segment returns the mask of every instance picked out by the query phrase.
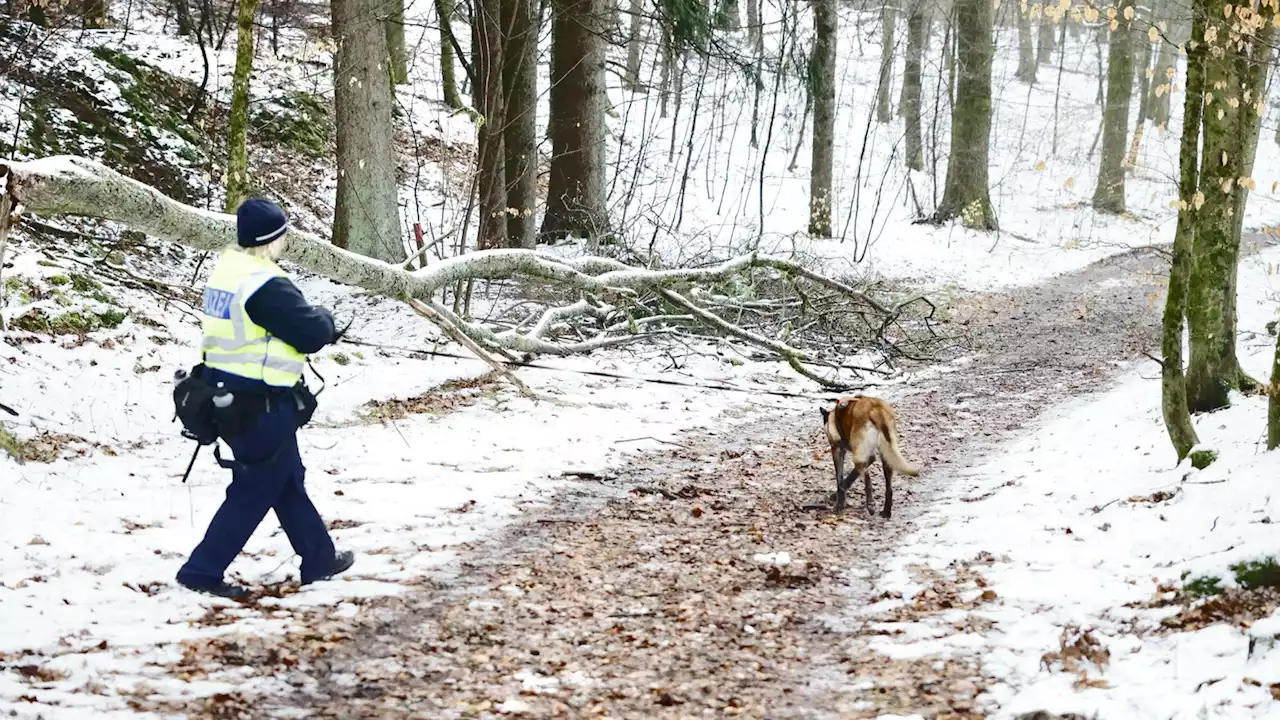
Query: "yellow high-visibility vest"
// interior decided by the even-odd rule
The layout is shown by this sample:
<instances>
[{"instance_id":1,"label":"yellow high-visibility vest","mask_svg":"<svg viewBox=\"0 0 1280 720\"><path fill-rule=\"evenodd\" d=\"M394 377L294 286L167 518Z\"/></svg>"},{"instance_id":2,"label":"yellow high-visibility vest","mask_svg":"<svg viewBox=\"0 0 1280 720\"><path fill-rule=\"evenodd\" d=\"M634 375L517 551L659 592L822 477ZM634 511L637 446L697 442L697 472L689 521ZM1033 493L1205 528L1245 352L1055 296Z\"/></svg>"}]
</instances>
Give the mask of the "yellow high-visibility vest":
<instances>
[{"instance_id":1,"label":"yellow high-visibility vest","mask_svg":"<svg viewBox=\"0 0 1280 720\"><path fill-rule=\"evenodd\" d=\"M222 252L204 290L202 323L203 335L204 366L278 387L293 387L302 377L306 357L292 346L269 333L250 319L245 308L248 299L266 282L277 277L286 277L285 273L273 262L232 250Z\"/></svg>"}]
</instances>

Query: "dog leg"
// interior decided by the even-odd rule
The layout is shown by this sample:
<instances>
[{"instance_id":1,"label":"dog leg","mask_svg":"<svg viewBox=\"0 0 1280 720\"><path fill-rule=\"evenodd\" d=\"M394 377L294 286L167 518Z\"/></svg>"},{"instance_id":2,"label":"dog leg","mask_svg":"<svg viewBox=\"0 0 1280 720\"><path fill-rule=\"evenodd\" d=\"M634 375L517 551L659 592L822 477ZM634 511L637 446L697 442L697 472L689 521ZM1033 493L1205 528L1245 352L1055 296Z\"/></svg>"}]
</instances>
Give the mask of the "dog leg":
<instances>
[{"instance_id":1,"label":"dog leg","mask_svg":"<svg viewBox=\"0 0 1280 720\"><path fill-rule=\"evenodd\" d=\"M841 448L836 447L832 449L833 458L837 491L835 505L835 511L839 512L844 510L847 501L846 494L846 488L843 476L843 466L844 454Z\"/></svg>"},{"instance_id":2,"label":"dog leg","mask_svg":"<svg viewBox=\"0 0 1280 720\"><path fill-rule=\"evenodd\" d=\"M883 470L884 476L885 497L881 516L886 519L890 518L892 513L893 499L893 490L892 485L893 471L889 464L881 456L881 465Z\"/></svg>"},{"instance_id":3,"label":"dog leg","mask_svg":"<svg viewBox=\"0 0 1280 720\"><path fill-rule=\"evenodd\" d=\"M874 515L873 504L873 496L872 481L870 473L870 462L862 466L861 473L864 483L865 509L868 516Z\"/></svg>"}]
</instances>

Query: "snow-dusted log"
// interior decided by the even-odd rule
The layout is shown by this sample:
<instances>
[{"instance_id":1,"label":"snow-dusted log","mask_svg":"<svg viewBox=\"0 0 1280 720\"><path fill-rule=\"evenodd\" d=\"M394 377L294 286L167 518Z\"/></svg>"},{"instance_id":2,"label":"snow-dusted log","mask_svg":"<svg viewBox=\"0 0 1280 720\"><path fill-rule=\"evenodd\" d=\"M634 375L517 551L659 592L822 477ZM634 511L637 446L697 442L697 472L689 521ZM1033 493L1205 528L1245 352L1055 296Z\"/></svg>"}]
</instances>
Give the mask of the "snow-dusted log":
<instances>
[{"instance_id":1,"label":"snow-dusted log","mask_svg":"<svg viewBox=\"0 0 1280 720\"><path fill-rule=\"evenodd\" d=\"M875 345L886 358L894 344L886 332L918 298L896 303L881 302L848 285L809 270L789 260L751 253L709 267L651 270L600 257L562 258L528 249L485 250L447 259L416 271L348 252L313 234L295 229L284 258L314 273L382 295L421 302L453 331L490 350L566 355L612 346L675 331L679 326L707 328L780 356L805 376L832 387L843 386L804 369L800 363L843 364L830 358L833 347L837 356L860 348L846 340L848 325L826 329L827 359L771 336L787 337L799 315L786 320L781 326L749 328L711 311L773 313L770 305L727 307L723 294L703 292L701 288L761 269L773 270L766 277L787 282L799 301L771 306L809 313L811 298L798 286L801 279L825 295L816 317L857 319L869 345ZM154 237L206 251L216 251L235 241L235 217L182 204L93 160L69 155L0 165L7 178L7 190L16 208L41 215L75 215L112 221ZM495 326L468 321L435 301L437 294L461 281L519 279L575 292L576 298L515 323ZM703 296L722 299L705 305Z\"/></svg>"}]
</instances>

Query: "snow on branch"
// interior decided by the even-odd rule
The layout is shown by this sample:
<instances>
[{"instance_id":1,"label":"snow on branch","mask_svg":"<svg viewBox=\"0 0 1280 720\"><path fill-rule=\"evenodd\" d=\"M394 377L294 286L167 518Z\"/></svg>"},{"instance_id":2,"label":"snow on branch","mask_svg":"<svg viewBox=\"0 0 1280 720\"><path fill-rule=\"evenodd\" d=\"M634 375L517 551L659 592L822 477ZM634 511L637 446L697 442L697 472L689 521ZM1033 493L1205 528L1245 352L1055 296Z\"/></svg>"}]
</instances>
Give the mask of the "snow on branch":
<instances>
[{"instance_id":1,"label":"snow on branch","mask_svg":"<svg viewBox=\"0 0 1280 720\"><path fill-rule=\"evenodd\" d=\"M900 321L922 297L891 304L877 300L858 289L784 259L752 253L706 267L658 269L634 267L606 257L561 258L531 250L508 249L479 251L450 258L415 271L348 252L313 234L295 228L284 259L337 282L407 301L456 339L458 332L477 346L470 349L567 355L679 332L683 328L732 338L785 360L799 373L827 387L846 387L847 383L822 377L804 366L815 363L837 368L850 366L838 359L822 360L814 349L803 349L783 341L794 331L795 337L852 333L887 357L895 346L889 335L910 335ZM0 165L14 209L46 216L71 215L114 221L135 231L200 250L216 251L235 241L235 216L185 205L98 162L75 156L59 156ZM478 279L533 282L576 295L576 299L504 327L466 320L434 299L443 288ZM794 295L781 302L750 302L706 289L749 274L754 270L771 270ZM832 340L822 355L845 356L850 344ZM826 295L812 299L798 286L801 279ZM847 318L860 319L862 325L850 331ZM755 328L747 325L749 316L757 318Z\"/></svg>"}]
</instances>

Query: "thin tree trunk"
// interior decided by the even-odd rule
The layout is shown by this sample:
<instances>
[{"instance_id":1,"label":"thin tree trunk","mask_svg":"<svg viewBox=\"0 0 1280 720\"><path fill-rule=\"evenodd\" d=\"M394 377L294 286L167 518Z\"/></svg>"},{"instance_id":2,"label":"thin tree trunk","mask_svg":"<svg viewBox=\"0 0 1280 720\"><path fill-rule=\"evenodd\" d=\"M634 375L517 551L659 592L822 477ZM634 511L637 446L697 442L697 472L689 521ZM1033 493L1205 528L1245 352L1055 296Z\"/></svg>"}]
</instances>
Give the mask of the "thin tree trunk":
<instances>
[{"instance_id":1,"label":"thin tree trunk","mask_svg":"<svg viewBox=\"0 0 1280 720\"><path fill-rule=\"evenodd\" d=\"M642 14L644 9L643 0L630 0L629 5L630 20L629 27L628 48L625 80L627 89L632 92L644 92L646 88L640 78L643 40Z\"/></svg>"},{"instance_id":2,"label":"thin tree trunk","mask_svg":"<svg viewBox=\"0 0 1280 720\"><path fill-rule=\"evenodd\" d=\"M444 104L451 109L457 110L463 107L458 91L454 64L455 60L453 43L452 18L454 7L454 0L434 0L438 18L441 50L440 55L441 82Z\"/></svg>"},{"instance_id":3,"label":"thin tree trunk","mask_svg":"<svg viewBox=\"0 0 1280 720\"><path fill-rule=\"evenodd\" d=\"M1184 373L1183 342L1189 280L1192 269L1197 210L1199 143L1204 94L1204 44L1198 44L1187 51L1187 77L1179 164L1180 168L1179 190L1180 206L1173 248L1168 291L1162 324L1162 413L1167 431L1180 463L1199 441L1190 417ZM1195 37L1203 37L1204 21L1202 14L1196 12L1193 27Z\"/></svg>"},{"instance_id":4,"label":"thin tree trunk","mask_svg":"<svg viewBox=\"0 0 1280 720\"><path fill-rule=\"evenodd\" d=\"M1021 9L1016 8L1019 45L1019 63L1014 77L1019 80L1028 84L1034 84L1036 80L1037 63L1031 24L1025 0L1023 0Z\"/></svg>"},{"instance_id":5,"label":"thin tree trunk","mask_svg":"<svg viewBox=\"0 0 1280 720\"><path fill-rule=\"evenodd\" d=\"M762 0L746 0L747 4L747 18L749 38L752 47L758 56L763 53L763 32L760 9Z\"/></svg>"},{"instance_id":6,"label":"thin tree trunk","mask_svg":"<svg viewBox=\"0 0 1280 720\"><path fill-rule=\"evenodd\" d=\"M397 160L393 144L392 91L386 66L387 52L385 26L381 23L372 23L367 19L378 15L380 6L376 0L336 0L331 6L333 32L336 43L334 74L338 176L333 234L334 244L357 253L389 262L401 262L407 257L400 233L398 207Z\"/></svg>"},{"instance_id":7,"label":"thin tree trunk","mask_svg":"<svg viewBox=\"0 0 1280 720\"><path fill-rule=\"evenodd\" d=\"M902 106L905 126L905 142L906 164L909 169L920 171L924 170L924 163L921 132L921 95L922 91L921 72L922 58L927 27L927 20L921 3L917 3L908 21L908 38L905 64Z\"/></svg>"},{"instance_id":8,"label":"thin tree trunk","mask_svg":"<svg viewBox=\"0 0 1280 720\"><path fill-rule=\"evenodd\" d=\"M1095 104L1099 105L1103 105L1105 101L1105 92L1108 66L1104 64L1102 48L1104 39L1106 32L1105 26L1094 30L1096 57L1098 65L1097 84L1097 88L1095 96Z\"/></svg>"},{"instance_id":9,"label":"thin tree trunk","mask_svg":"<svg viewBox=\"0 0 1280 720\"><path fill-rule=\"evenodd\" d=\"M1055 47L1055 40L1057 32L1056 25L1049 13L1042 11L1038 26L1038 39L1036 55L1036 64L1041 65L1048 65L1052 63L1052 58Z\"/></svg>"},{"instance_id":10,"label":"thin tree trunk","mask_svg":"<svg viewBox=\"0 0 1280 720\"><path fill-rule=\"evenodd\" d=\"M959 0L955 3L956 21L956 54L958 67L955 99L952 112L951 154L943 197L934 216L935 223L961 217L966 224L982 229L993 230L998 227L989 192L989 141L991 121L992 86L991 81L994 46L992 40L993 8L990 0Z\"/></svg>"},{"instance_id":11,"label":"thin tree trunk","mask_svg":"<svg viewBox=\"0 0 1280 720\"><path fill-rule=\"evenodd\" d=\"M586 237L590 247L607 228L604 191L603 145L605 141L604 112L604 74L605 52L604 30L607 19L607 4L602 0L553 0L551 79L549 132L552 144L551 172L547 205L540 234L556 240L572 233Z\"/></svg>"},{"instance_id":12,"label":"thin tree trunk","mask_svg":"<svg viewBox=\"0 0 1280 720\"><path fill-rule=\"evenodd\" d=\"M506 121L504 137L507 191L507 242L512 247L534 248L536 239L535 212L536 203L537 141L536 117L537 101L536 75L538 22L535 0L503 0L503 26L508 33L503 54L503 81L506 101L504 117Z\"/></svg>"},{"instance_id":13,"label":"thin tree trunk","mask_svg":"<svg viewBox=\"0 0 1280 720\"><path fill-rule=\"evenodd\" d=\"M738 0L719 0L716 11L716 25L719 30L730 32L739 30L741 26L741 13Z\"/></svg>"},{"instance_id":14,"label":"thin tree trunk","mask_svg":"<svg viewBox=\"0 0 1280 720\"><path fill-rule=\"evenodd\" d=\"M231 104L228 131L228 153L225 212L234 213L249 189L246 141L247 131L250 81L252 76L254 55L254 21L259 0L240 0L237 21L236 61L233 79Z\"/></svg>"},{"instance_id":15,"label":"thin tree trunk","mask_svg":"<svg viewBox=\"0 0 1280 720\"><path fill-rule=\"evenodd\" d=\"M1138 98L1139 104L1137 121L1130 145L1127 166L1131 168L1137 164L1139 154L1150 109L1150 92L1151 80L1154 75L1151 65L1153 52L1152 45L1143 33L1132 31L1132 39L1140 44L1141 48L1135 66L1138 83Z\"/></svg>"},{"instance_id":16,"label":"thin tree trunk","mask_svg":"<svg viewBox=\"0 0 1280 720\"><path fill-rule=\"evenodd\" d=\"M185 37L189 35L194 31L194 27L191 16L188 0L173 0L173 7L175 12L178 35ZM10 3L10 7L14 7L14 3Z\"/></svg>"},{"instance_id":17,"label":"thin tree trunk","mask_svg":"<svg viewBox=\"0 0 1280 720\"><path fill-rule=\"evenodd\" d=\"M895 18L892 0L885 0L884 4L881 9L882 29L882 49L877 100L877 121L883 123L888 123L892 121L893 117L890 99L891 95Z\"/></svg>"},{"instance_id":18,"label":"thin tree trunk","mask_svg":"<svg viewBox=\"0 0 1280 720\"><path fill-rule=\"evenodd\" d=\"M383 6L389 11L388 17L384 20L390 66L390 75L394 84L400 85L408 83L407 57L405 41L404 0L393 0L390 4Z\"/></svg>"},{"instance_id":19,"label":"thin tree trunk","mask_svg":"<svg viewBox=\"0 0 1280 720\"><path fill-rule=\"evenodd\" d=\"M1131 21L1125 18L1126 11L1132 12L1133 6L1132 0L1125 0L1119 7L1111 32L1107 70L1108 80L1107 94L1103 112L1102 150L1097 184L1093 198L1093 207L1104 212L1121 213L1125 208L1125 145L1133 78L1133 45L1131 39Z\"/></svg>"},{"instance_id":20,"label":"thin tree trunk","mask_svg":"<svg viewBox=\"0 0 1280 720\"><path fill-rule=\"evenodd\" d=\"M837 49L838 22L836 0L816 0L813 6L815 35L812 59L809 65L810 94L813 98L814 126L812 146L812 159L809 234L815 237L829 238L832 234L832 220L831 215L833 180L833 157L836 110L835 103L835 68Z\"/></svg>"},{"instance_id":21,"label":"thin tree trunk","mask_svg":"<svg viewBox=\"0 0 1280 720\"><path fill-rule=\"evenodd\" d=\"M473 66L475 73L475 86L472 91L473 101L481 117L477 131L477 187L479 209L477 247L482 250L506 246L506 186L504 146L505 100L503 93L503 71L502 8L499 0L477 0L475 11L477 15L473 21Z\"/></svg>"},{"instance_id":22,"label":"thin tree trunk","mask_svg":"<svg viewBox=\"0 0 1280 720\"><path fill-rule=\"evenodd\" d=\"M1176 70L1177 54L1176 47L1163 38L1159 44L1154 73L1150 89L1149 109L1152 121L1158 128L1166 128L1169 121L1171 92Z\"/></svg>"},{"instance_id":23,"label":"thin tree trunk","mask_svg":"<svg viewBox=\"0 0 1280 720\"><path fill-rule=\"evenodd\" d=\"M668 106L671 92L672 74L675 52L668 24L664 21L661 25L661 35L660 50L661 54L659 88L659 117L665 119L668 115Z\"/></svg>"}]
</instances>

